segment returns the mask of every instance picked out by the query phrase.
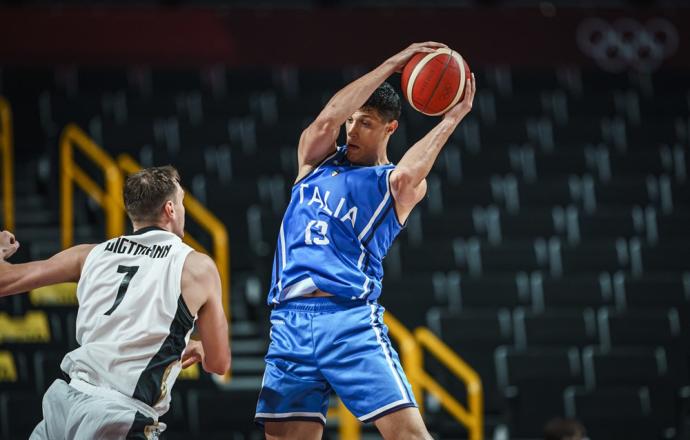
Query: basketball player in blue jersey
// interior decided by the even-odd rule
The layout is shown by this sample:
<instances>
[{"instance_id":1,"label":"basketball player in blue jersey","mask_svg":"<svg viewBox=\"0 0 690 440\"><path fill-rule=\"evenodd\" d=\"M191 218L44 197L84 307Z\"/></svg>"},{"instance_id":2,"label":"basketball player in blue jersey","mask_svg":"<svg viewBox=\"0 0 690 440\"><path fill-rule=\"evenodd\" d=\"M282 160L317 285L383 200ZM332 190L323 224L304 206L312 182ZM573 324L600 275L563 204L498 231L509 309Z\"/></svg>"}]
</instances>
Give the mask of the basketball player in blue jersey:
<instances>
[{"instance_id":1,"label":"basketball player in blue jersey","mask_svg":"<svg viewBox=\"0 0 690 440\"><path fill-rule=\"evenodd\" d=\"M389 138L396 130L401 109L400 97L385 80L395 72L399 72L413 55L420 52L429 53L445 45L433 42L412 45L336 93L301 136L298 149L299 172L280 228L268 301L274 307L271 316L271 341L266 358L266 367L255 419L264 426L267 439L321 439L326 418L329 394L334 390L353 414L362 422L373 422L385 439L430 439L395 350L391 346L383 320L384 309L376 302L382 290L382 261L412 210L426 193L426 178L437 156L451 134L471 109L475 91L474 77L468 79L465 99L449 110L435 127L408 150L397 165L391 164L386 151ZM345 124L347 144L336 146L339 130Z\"/></svg>"}]
</instances>

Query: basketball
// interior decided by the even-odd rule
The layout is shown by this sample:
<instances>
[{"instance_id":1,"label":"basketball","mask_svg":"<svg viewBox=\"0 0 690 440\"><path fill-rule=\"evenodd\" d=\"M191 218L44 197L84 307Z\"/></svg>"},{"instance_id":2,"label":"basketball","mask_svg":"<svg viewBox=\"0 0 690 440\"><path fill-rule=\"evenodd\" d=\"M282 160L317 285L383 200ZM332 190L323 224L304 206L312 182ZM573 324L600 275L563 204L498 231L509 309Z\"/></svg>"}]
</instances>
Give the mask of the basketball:
<instances>
[{"instance_id":1,"label":"basketball","mask_svg":"<svg viewBox=\"0 0 690 440\"><path fill-rule=\"evenodd\" d=\"M424 114L431 116L442 115L461 100L463 99L467 82L471 75L469 66L459 53L449 48L442 48L430 53L418 53L408 61L402 72L401 85L404 96L414 109Z\"/></svg>"}]
</instances>

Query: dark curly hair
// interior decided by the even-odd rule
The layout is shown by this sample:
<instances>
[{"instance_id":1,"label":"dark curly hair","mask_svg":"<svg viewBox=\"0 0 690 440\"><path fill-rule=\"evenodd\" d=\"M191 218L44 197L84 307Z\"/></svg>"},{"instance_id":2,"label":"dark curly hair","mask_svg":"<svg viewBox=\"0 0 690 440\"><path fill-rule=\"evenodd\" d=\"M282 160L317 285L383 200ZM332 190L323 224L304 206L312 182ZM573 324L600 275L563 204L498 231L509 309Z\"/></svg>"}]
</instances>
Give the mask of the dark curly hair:
<instances>
[{"instance_id":1,"label":"dark curly hair","mask_svg":"<svg viewBox=\"0 0 690 440\"><path fill-rule=\"evenodd\" d=\"M399 95L393 87L389 83L384 82L375 90L362 107L366 109L375 109L386 122L399 119L401 112L401 100Z\"/></svg>"}]
</instances>

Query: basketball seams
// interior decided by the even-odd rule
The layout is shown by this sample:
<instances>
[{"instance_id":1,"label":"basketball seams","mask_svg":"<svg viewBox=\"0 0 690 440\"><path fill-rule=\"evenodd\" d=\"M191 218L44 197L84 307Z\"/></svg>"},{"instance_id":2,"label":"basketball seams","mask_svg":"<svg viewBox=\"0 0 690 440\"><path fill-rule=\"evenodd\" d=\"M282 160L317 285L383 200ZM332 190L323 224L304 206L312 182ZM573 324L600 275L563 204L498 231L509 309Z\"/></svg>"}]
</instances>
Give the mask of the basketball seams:
<instances>
[{"instance_id":1,"label":"basketball seams","mask_svg":"<svg viewBox=\"0 0 690 440\"><path fill-rule=\"evenodd\" d=\"M443 79L449 67L450 63L453 59L451 56L447 56L443 66L432 90L429 96L425 105L424 104L424 109L427 110L429 105L432 101L435 95L443 81Z\"/></svg>"},{"instance_id":2,"label":"basketball seams","mask_svg":"<svg viewBox=\"0 0 690 440\"><path fill-rule=\"evenodd\" d=\"M403 75L403 92L410 105L416 110L424 114L431 116L438 116L443 114L458 103L463 97L466 91L466 86L469 79L469 67L459 53L448 48L442 48L425 55L415 62L414 59L409 62L415 63L408 76ZM439 112L429 113L429 107L447 75L449 68L452 72L453 78L446 81L450 85L457 80L457 86L454 97L446 107ZM431 71L438 69L435 76L429 83L434 85L431 91L424 99L427 101L423 104L414 95L415 84L419 78L419 76L428 66L431 62L438 62L441 66L434 66ZM444 87L444 99L453 93L452 89L449 90ZM438 57L443 55L447 56L444 61ZM457 72L455 71L455 62L457 64Z\"/></svg>"}]
</instances>

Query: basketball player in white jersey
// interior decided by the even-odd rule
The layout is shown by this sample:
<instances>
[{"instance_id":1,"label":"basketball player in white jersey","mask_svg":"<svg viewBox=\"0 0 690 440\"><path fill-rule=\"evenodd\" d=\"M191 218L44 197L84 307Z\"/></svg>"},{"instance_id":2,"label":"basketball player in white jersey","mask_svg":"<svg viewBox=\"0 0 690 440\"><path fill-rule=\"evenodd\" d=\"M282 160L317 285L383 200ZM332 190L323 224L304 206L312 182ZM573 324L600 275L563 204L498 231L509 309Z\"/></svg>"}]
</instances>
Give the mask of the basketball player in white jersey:
<instances>
[{"instance_id":1,"label":"basketball player in white jersey","mask_svg":"<svg viewBox=\"0 0 690 440\"><path fill-rule=\"evenodd\" d=\"M229 369L230 359L227 323L222 306L220 278L214 262L206 255L194 251L180 240L184 233L185 212L178 172L170 166L145 169L130 176L125 183L124 194L125 207L133 225L134 234L111 239L98 245L78 245L63 251L47 260L13 265L5 261L20 245L8 231L0 233L0 296L10 295L61 282L76 281L79 306L76 324L76 337L80 347L65 356L60 366L70 379L69 383L58 379L48 389L43 400L43 419L33 431L30 439L155 439L165 427L157 419L169 409L171 389L181 369L199 361L207 372L223 374ZM200 342L188 340L196 320Z\"/></svg>"}]
</instances>

